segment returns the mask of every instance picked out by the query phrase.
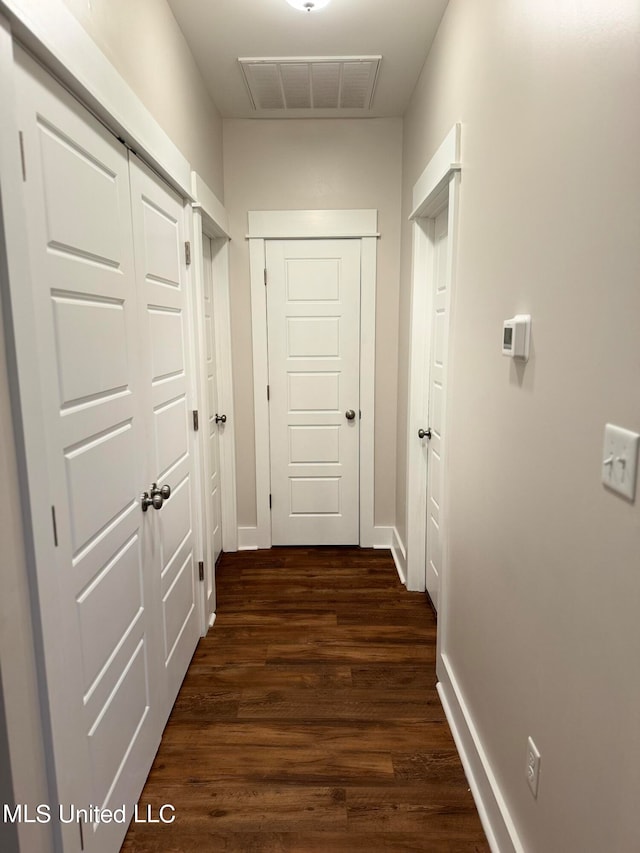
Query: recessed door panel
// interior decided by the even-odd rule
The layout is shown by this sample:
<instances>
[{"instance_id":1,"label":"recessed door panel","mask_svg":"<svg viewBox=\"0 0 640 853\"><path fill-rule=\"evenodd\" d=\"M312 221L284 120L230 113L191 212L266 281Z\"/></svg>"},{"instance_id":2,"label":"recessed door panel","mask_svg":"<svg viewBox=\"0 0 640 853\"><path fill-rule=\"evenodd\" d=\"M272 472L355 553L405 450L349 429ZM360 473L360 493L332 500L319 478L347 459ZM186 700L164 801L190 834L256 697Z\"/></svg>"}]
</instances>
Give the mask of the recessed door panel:
<instances>
[{"instance_id":1,"label":"recessed door panel","mask_svg":"<svg viewBox=\"0 0 640 853\"><path fill-rule=\"evenodd\" d=\"M123 391L128 388L129 370L127 344L127 332L124 302L114 300L98 300L76 296L55 294L52 299L60 392L60 402L62 407L90 402L103 395Z\"/></svg>"},{"instance_id":2,"label":"recessed door panel","mask_svg":"<svg viewBox=\"0 0 640 853\"><path fill-rule=\"evenodd\" d=\"M340 514L341 505L340 496L340 479L335 477L298 478L293 475L290 479L290 512L292 516L299 515L331 515L336 516Z\"/></svg>"},{"instance_id":3,"label":"recessed door panel","mask_svg":"<svg viewBox=\"0 0 640 853\"><path fill-rule=\"evenodd\" d=\"M336 425L326 426L301 426L289 426L290 440L290 454L289 459L290 463L297 464L331 463L338 464L340 460L339 437L340 427Z\"/></svg>"},{"instance_id":4,"label":"recessed door panel","mask_svg":"<svg viewBox=\"0 0 640 853\"><path fill-rule=\"evenodd\" d=\"M169 661L181 637L183 631L190 617L195 616L194 605L194 577L193 554L189 553L183 563L180 564L173 582L167 591L163 599L164 615L165 662Z\"/></svg>"},{"instance_id":5,"label":"recessed door panel","mask_svg":"<svg viewBox=\"0 0 640 853\"><path fill-rule=\"evenodd\" d=\"M154 382L184 373L185 361L182 312L169 308L154 306L149 306L148 313L149 344L152 364L152 377Z\"/></svg>"},{"instance_id":6,"label":"recessed door panel","mask_svg":"<svg viewBox=\"0 0 640 853\"><path fill-rule=\"evenodd\" d=\"M181 280L180 243L180 228L177 220L162 207L157 206L150 200L142 197L141 204L144 220L145 274L149 280L154 279L159 283L179 289Z\"/></svg>"},{"instance_id":7,"label":"recessed door panel","mask_svg":"<svg viewBox=\"0 0 640 853\"><path fill-rule=\"evenodd\" d=\"M320 318L306 317L295 317L287 319L288 358L338 358L340 354L340 317L324 317Z\"/></svg>"},{"instance_id":8,"label":"recessed door panel","mask_svg":"<svg viewBox=\"0 0 640 853\"><path fill-rule=\"evenodd\" d=\"M289 302L334 302L339 299L340 291L340 261L335 258L311 258L307 259L293 258L287 260L286 269L286 280L287 298Z\"/></svg>"},{"instance_id":9,"label":"recessed door panel","mask_svg":"<svg viewBox=\"0 0 640 853\"><path fill-rule=\"evenodd\" d=\"M143 585L141 551L140 541L137 534L121 547L78 598L78 606L85 692L91 687L143 607L142 589ZM104 620L104 624L101 631L95 630ZM105 613L110 613L109 618L105 620Z\"/></svg>"},{"instance_id":10,"label":"recessed door panel","mask_svg":"<svg viewBox=\"0 0 640 853\"><path fill-rule=\"evenodd\" d=\"M329 373L305 372L301 371L287 374L288 386L288 409L290 413L301 412L328 412L337 413L340 405L340 373Z\"/></svg>"},{"instance_id":11,"label":"recessed door panel","mask_svg":"<svg viewBox=\"0 0 640 853\"><path fill-rule=\"evenodd\" d=\"M180 545L191 532L191 511L190 480L187 476L174 490L170 498L163 507L161 516L158 520L162 528L161 562L161 572L164 573L176 554Z\"/></svg>"},{"instance_id":12,"label":"recessed door panel","mask_svg":"<svg viewBox=\"0 0 640 853\"><path fill-rule=\"evenodd\" d=\"M66 460L70 497L70 509L74 555L91 539L99 533L137 497L136 458L137 450L133 422L118 424L102 435L89 437L80 445L66 451L65 456Z\"/></svg>"},{"instance_id":13,"label":"recessed door panel","mask_svg":"<svg viewBox=\"0 0 640 853\"><path fill-rule=\"evenodd\" d=\"M107 806L118 801L114 795L114 788L123 769L121 758L129 753L139 735L140 729L149 712L149 697L147 691L147 673L144 642L142 639L126 665L120 681L108 699L89 735L96 804Z\"/></svg>"},{"instance_id":14,"label":"recessed door panel","mask_svg":"<svg viewBox=\"0 0 640 853\"><path fill-rule=\"evenodd\" d=\"M42 165L44 204L46 215L46 241L49 248L76 253L78 257L101 262L115 268L120 266L124 249L122 228L119 221L120 209L120 177L109 158L90 143L84 148L76 136L67 135L60 126L41 117L38 121L39 146Z\"/></svg>"},{"instance_id":15,"label":"recessed door panel","mask_svg":"<svg viewBox=\"0 0 640 853\"><path fill-rule=\"evenodd\" d=\"M157 407L154 411L155 441L156 458L155 467L160 479L167 474L169 470L188 454L189 450L187 405L185 395Z\"/></svg>"}]
</instances>

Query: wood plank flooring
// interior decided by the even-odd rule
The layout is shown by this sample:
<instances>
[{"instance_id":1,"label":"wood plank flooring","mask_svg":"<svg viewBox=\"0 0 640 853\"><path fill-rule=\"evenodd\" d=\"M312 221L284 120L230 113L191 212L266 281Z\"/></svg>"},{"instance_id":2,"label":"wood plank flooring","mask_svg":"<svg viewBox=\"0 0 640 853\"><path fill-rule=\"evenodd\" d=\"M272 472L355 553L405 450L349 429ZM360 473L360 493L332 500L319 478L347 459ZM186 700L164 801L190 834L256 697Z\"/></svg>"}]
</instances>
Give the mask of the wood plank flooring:
<instances>
[{"instance_id":1,"label":"wood plank flooring","mask_svg":"<svg viewBox=\"0 0 640 853\"><path fill-rule=\"evenodd\" d=\"M223 853L441 853L485 853L489 850L435 687L436 624L425 595L408 593L400 583L389 552L346 548L275 548L271 550L222 555L217 568L217 620L207 636L200 642L172 713L139 805L140 815L169 802L177 810L174 824L135 824L129 829L122 853Z\"/></svg>"}]
</instances>

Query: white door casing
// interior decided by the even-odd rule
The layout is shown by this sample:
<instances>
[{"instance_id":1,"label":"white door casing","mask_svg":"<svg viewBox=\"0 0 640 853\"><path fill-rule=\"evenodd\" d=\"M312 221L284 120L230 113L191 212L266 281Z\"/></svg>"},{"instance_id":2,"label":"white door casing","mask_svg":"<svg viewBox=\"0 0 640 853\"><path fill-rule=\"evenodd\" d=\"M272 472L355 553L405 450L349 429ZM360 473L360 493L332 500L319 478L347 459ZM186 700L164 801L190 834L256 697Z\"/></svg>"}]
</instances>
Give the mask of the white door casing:
<instances>
[{"instance_id":1,"label":"white door casing","mask_svg":"<svg viewBox=\"0 0 640 853\"><path fill-rule=\"evenodd\" d=\"M200 535L198 546L199 559L202 563L203 581L200 585L200 632L204 637L215 620L215 563L222 549L226 551L237 551L237 520L235 470L235 450L230 305L229 301L228 224L226 212L217 198L198 174L192 172L192 192L197 201L192 204L192 271L194 288L195 322L194 332L197 348L195 369L198 390L197 411L198 429L197 436L201 465L198 478ZM225 416L224 427L214 419L220 413Z\"/></svg>"},{"instance_id":2,"label":"white door casing","mask_svg":"<svg viewBox=\"0 0 640 853\"><path fill-rule=\"evenodd\" d=\"M430 438L422 439L427 458L427 516L425 585L436 611L438 608L442 545L441 536L441 507L444 488L442 464L446 439L443 416L446 391L447 359L448 353L450 287L448 265L448 205L435 217L433 233L432 320L428 378L429 386L429 422Z\"/></svg>"},{"instance_id":3,"label":"white door casing","mask_svg":"<svg viewBox=\"0 0 640 853\"><path fill-rule=\"evenodd\" d=\"M48 694L58 802L109 807L136 800L159 742L162 682L154 651L160 644L159 624L152 614L153 602L159 600L159 577L146 570L149 542L137 496L145 476L145 397L138 336L138 301L135 281L128 165L125 149L25 54L17 50L16 81L20 95L19 116L28 171L24 189L30 213L30 248L38 357L47 442L47 470L42 472L42 487L50 492L57 563L37 566L42 589L55 590L55 595L41 601L44 658L49 675ZM84 826L84 849L97 852L116 849L126 828L114 823ZM79 844L77 825L59 828L70 850Z\"/></svg>"},{"instance_id":4,"label":"white door casing","mask_svg":"<svg viewBox=\"0 0 640 853\"><path fill-rule=\"evenodd\" d=\"M248 216L251 281L252 341L254 401L254 423L256 466L256 528L239 528L241 548L271 548L270 463L269 405L266 392L269 381L267 333L267 301L264 274L266 262L266 241L274 239L350 239L359 241L361 248L360 361L360 399L359 544L363 547L385 547L388 543L384 530L380 539L374 524L374 458L375 344L377 215L377 210L290 210L286 211L250 211Z\"/></svg>"},{"instance_id":5,"label":"white door casing","mask_svg":"<svg viewBox=\"0 0 640 853\"><path fill-rule=\"evenodd\" d=\"M269 378L269 425L271 445L272 544L280 545L358 544L359 538L359 473L360 240L296 240L292 241L267 241L266 247Z\"/></svg>"},{"instance_id":6,"label":"white door casing","mask_svg":"<svg viewBox=\"0 0 640 853\"><path fill-rule=\"evenodd\" d=\"M148 510L148 529L154 572L160 579L163 682L165 689L162 706L163 724L168 716L196 646L199 633L195 520L195 507L198 499L194 474L196 447L190 416L194 396L191 306L185 257L186 213L182 200L138 158L130 154L130 175L137 288L139 296L139 324L145 381L147 438L147 489L155 482L159 488L168 486L172 492L160 510Z\"/></svg>"}]
</instances>

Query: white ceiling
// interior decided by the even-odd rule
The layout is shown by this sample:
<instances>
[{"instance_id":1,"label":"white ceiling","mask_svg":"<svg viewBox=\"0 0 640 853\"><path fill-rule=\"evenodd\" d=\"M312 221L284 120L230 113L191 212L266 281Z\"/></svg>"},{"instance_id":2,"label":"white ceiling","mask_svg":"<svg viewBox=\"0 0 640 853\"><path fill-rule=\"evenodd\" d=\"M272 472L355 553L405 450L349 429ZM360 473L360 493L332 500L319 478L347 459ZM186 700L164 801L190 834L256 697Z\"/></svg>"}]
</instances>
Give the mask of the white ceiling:
<instances>
[{"instance_id":1,"label":"white ceiling","mask_svg":"<svg viewBox=\"0 0 640 853\"><path fill-rule=\"evenodd\" d=\"M296 10L284 0L168 0L199 67L212 97L223 117L285 116L289 117L325 116L364 117L399 116L404 112L425 60L448 0L332 0L325 9L309 13ZM247 92L238 57L306 57L372 55L383 55L371 110L319 110L255 111Z\"/></svg>"}]
</instances>

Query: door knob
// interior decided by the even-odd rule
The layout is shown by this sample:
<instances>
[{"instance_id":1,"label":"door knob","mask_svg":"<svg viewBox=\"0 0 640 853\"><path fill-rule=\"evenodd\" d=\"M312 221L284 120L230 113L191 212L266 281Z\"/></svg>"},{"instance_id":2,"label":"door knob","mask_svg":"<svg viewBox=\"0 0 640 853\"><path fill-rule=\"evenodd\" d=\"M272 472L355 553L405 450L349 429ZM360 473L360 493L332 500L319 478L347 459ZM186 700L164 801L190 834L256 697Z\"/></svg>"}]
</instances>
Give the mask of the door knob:
<instances>
[{"instance_id":1,"label":"door knob","mask_svg":"<svg viewBox=\"0 0 640 853\"><path fill-rule=\"evenodd\" d=\"M421 428L418 431L418 435L419 439L423 439L426 438L430 440L432 435L430 427L425 430Z\"/></svg>"},{"instance_id":2,"label":"door knob","mask_svg":"<svg viewBox=\"0 0 640 853\"><path fill-rule=\"evenodd\" d=\"M345 412L345 416L347 420L351 420L350 421L355 419L355 411L351 409L350 409Z\"/></svg>"},{"instance_id":3,"label":"door knob","mask_svg":"<svg viewBox=\"0 0 640 853\"><path fill-rule=\"evenodd\" d=\"M225 424L227 420L227 418L226 414L220 415L216 414L215 417L215 422L216 424L221 422L221 423Z\"/></svg>"},{"instance_id":4,"label":"door knob","mask_svg":"<svg viewBox=\"0 0 640 853\"><path fill-rule=\"evenodd\" d=\"M158 487L156 483L153 483L151 487L150 494L152 498L160 494L163 500L168 500L171 494L171 487L167 484L163 485L162 487Z\"/></svg>"},{"instance_id":5,"label":"door knob","mask_svg":"<svg viewBox=\"0 0 640 853\"><path fill-rule=\"evenodd\" d=\"M161 509L164 499L162 495L159 491L155 495L151 495L146 491L142 493L140 498L142 511L146 513L150 506L157 510Z\"/></svg>"}]
</instances>

